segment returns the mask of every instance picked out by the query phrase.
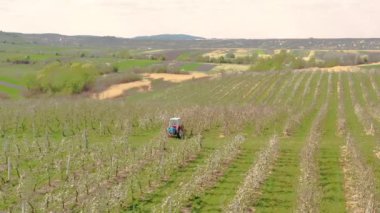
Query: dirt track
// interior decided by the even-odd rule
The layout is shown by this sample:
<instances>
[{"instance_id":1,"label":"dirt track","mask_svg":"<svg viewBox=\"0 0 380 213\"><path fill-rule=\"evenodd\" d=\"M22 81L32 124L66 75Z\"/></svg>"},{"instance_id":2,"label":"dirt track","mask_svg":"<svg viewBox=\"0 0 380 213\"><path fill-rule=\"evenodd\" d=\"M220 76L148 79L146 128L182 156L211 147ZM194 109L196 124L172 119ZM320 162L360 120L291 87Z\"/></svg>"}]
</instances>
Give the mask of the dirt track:
<instances>
[{"instance_id":1,"label":"dirt track","mask_svg":"<svg viewBox=\"0 0 380 213\"><path fill-rule=\"evenodd\" d=\"M315 69L327 72L356 72L362 70L360 69L367 66L376 65L380 65L380 62L376 62L378 63L364 64L365 65L348 66L339 66L324 68L310 68L300 69L300 70L304 71L317 70Z\"/></svg>"},{"instance_id":2,"label":"dirt track","mask_svg":"<svg viewBox=\"0 0 380 213\"><path fill-rule=\"evenodd\" d=\"M151 82L148 80L140 80L142 81L137 81L133 82L120 84L114 85L110 87L104 91L100 93L96 94L95 93L92 97L99 100L109 99L118 97L122 95L126 91L134 88L138 88L144 91L152 89L151 88Z\"/></svg>"},{"instance_id":3,"label":"dirt track","mask_svg":"<svg viewBox=\"0 0 380 213\"><path fill-rule=\"evenodd\" d=\"M322 71L333 72L354 72L359 70L360 69L356 66L334 66L336 67L325 68L321 68Z\"/></svg>"},{"instance_id":4,"label":"dirt track","mask_svg":"<svg viewBox=\"0 0 380 213\"><path fill-rule=\"evenodd\" d=\"M178 83L189 80L194 79L204 78L209 76L208 74L195 72L193 73L184 75L178 74L159 73L156 73L144 74L144 77L150 79L161 79L165 81L173 82L174 83Z\"/></svg>"},{"instance_id":5,"label":"dirt track","mask_svg":"<svg viewBox=\"0 0 380 213\"><path fill-rule=\"evenodd\" d=\"M0 81L0 85L16 89L21 89L19 90L26 89L22 86L21 86L14 84L6 82Z\"/></svg>"},{"instance_id":6,"label":"dirt track","mask_svg":"<svg viewBox=\"0 0 380 213\"><path fill-rule=\"evenodd\" d=\"M141 90L142 91L147 91L151 90L151 81L148 79L161 79L165 81L173 82L174 83L178 83L189 80L201 78L208 77L209 75L202 73L198 73L194 72L194 73L184 75L178 74L156 73L144 74L144 80L127 83L120 84L114 85L110 87L104 91L100 93L91 95L93 96L91 97L95 99L102 100L116 98L123 95L124 92L127 91L131 89L137 88Z\"/></svg>"}]
</instances>

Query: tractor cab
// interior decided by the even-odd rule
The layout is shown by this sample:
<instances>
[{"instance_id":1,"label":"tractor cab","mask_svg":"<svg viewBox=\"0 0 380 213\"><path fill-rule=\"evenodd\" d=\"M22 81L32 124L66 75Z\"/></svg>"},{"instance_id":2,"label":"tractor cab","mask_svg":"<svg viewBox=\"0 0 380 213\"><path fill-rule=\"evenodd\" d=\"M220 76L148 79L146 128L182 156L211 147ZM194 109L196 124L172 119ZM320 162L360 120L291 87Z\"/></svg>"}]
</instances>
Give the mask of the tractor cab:
<instances>
[{"instance_id":1,"label":"tractor cab","mask_svg":"<svg viewBox=\"0 0 380 213\"><path fill-rule=\"evenodd\" d=\"M182 139L184 138L184 126L183 126L181 118L175 117L174 118L170 118L168 127L167 129L167 133L169 137L176 137Z\"/></svg>"}]
</instances>

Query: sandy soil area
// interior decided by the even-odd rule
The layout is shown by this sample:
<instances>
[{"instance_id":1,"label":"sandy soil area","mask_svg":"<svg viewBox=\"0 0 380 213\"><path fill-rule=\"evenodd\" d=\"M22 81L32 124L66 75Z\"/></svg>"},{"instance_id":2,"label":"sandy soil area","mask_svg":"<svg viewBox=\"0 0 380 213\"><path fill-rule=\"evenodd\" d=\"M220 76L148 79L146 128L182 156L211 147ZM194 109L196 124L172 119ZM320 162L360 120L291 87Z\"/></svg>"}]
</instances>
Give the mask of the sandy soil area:
<instances>
[{"instance_id":1,"label":"sandy soil area","mask_svg":"<svg viewBox=\"0 0 380 213\"><path fill-rule=\"evenodd\" d=\"M147 91L151 90L151 82L148 80L140 80L142 81L137 81L133 82L120 84L114 85L110 87L104 91L100 93L96 94L93 95L93 98L100 100L115 98L121 96L126 91L134 88L138 88L142 91Z\"/></svg>"},{"instance_id":2,"label":"sandy soil area","mask_svg":"<svg viewBox=\"0 0 380 213\"><path fill-rule=\"evenodd\" d=\"M378 63L373 63L360 65L354 66L338 66L326 68L311 68L299 69L303 71L318 70L329 72L356 72L362 70L360 69L366 66L379 65L380 65L380 62L376 62Z\"/></svg>"},{"instance_id":3,"label":"sandy soil area","mask_svg":"<svg viewBox=\"0 0 380 213\"><path fill-rule=\"evenodd\" d=\"M150 79L161 79L165 81L173 82L174 83L178 83L189 80L193 79L197 79L202 78L210 76L204 73L194 72L193 73L187 74L177 74L159 73L154 73L144 74L144 77Z\"/></svg>"},{"instance_id":4,"label":"sandy soil area","mask_svg":"<svg viewBox=\"0 0 380 213\"><path fill-rule=\"evenodd\" d=\"M321 68L322 71L333 72L352 72L359 71L359 68L355 66L334 66L336 67L325 68Z\"/></svg>"},{"instance_id":5,"label":"sandy soil area","mask_svg":"<svg viewBox=\"0 0 380 213\"><path fill-rule=\"evenodd\" d=\"M203 57L207 57L207 56L211 58L218 58L222 56L225 56L226 52L227 54L228 49L218 49L216 50L212 50L214 51L203 54Z\"/></svg>"},{"instance_id":6,"label":"sandy soil area","mask_svg":"<svg viewBox=\"0 0 380 213\"><path fill-rule=\"evenodd\" d=\"M375 150L375 154L379 160L380 158L380 147L376 152Z\"/></svg>"},{"instance_id":7,"label":"sandy soil area","mask_svg":"<svg viewBox=\"0 0 380 213\"><path fill-rule=\"evenodd\" d=\"M215 72L224 71L229 71L234 72L243 71L247 71L249 69L250 65L231 64L220 64L222 65L218 65L211 70L211 71Z\"/></svg>"},{"instance_id":8,"label":"sandy soil area","mask_svg":"<svg viewBox=\"0 0 380 213\"><path fill-rule=\"evenodd\" d=\"M236 49L234 52L234 54L236 58L241 57L245 57L250 55L250 51L252 50L248 49L243 49L239 48L241 49Z\"/></svg>"},{"instance_id":9,"label":"sandy soil area","mask_svg":"<svg viewBox=\"0 0 380 213\"><path fill-rule=\"evenodd\" d=\"M189 80L202 78L210 76L208 74L195 72L188 74L174 74L160 73L156 73L144 74L144 80L127 83L113 85L108 88L102 92L92 95L92 98L96 99L101 100L116 98L123 95L123 93L131 89L135 89L136 87L140 91L150 91L152 88L150 79L161 79L165 81L173 82L174 83L178 83Z\"/></svg>"}]
</instances>

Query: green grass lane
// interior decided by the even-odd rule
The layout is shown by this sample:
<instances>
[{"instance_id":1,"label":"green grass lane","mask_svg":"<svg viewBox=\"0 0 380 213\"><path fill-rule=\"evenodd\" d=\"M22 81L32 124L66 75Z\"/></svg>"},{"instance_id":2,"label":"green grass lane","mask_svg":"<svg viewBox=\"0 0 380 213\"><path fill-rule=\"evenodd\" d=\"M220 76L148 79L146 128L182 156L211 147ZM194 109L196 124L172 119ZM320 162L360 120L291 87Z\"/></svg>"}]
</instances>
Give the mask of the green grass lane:
<instances>
[{"instance_id":1,"label":"green grass lane","mask_svg":"<svg viewBox=\"0 0 380 213\"><path fill-rule=\"evenodd\" d=\"M291 138L281 138L279 158L275 164L272 173L262 187L261 191L261 195L257 202L254 206L257 212L289 212L295 209L295 205L297 197L297 187L299 172L299 154L302 148L308 134L308 130L311 125L313 116L317 112L313 112L302 124Z\"/></svg>"},{"instance_id":2,"label":"green grass lane","mask_svg":"<svg viewBox=\"0 0 380 213\"><path fill-rule=\"evenodd\" d=\"M308 75L310 75L310 73L303 72L302 74L298 74L300 75L298 79L297 78L297 82L296 80L293 86L292 84L292 90L290 95L288 97L287 95L287 99L286 103L287 105L292 104L293 99L295 98L295 94L296 94L300 86L303 82L306 82L305 77Z\"/></svg>"},{"instance_id":3,"label":"green grass lane","mask_svg":"<svg viewBox=\"0 0 380 213\"><path fill-rule=\"evenodd\" d=\"M241 76L240 78L240 82L237 83L228 91L221 97L219 97L219 103L223 104L234 103L244 103L244 98L242 94L244 94L244 90L245 92L249 86L247 85L251 85L258 81L259 80L252 76L247 76L245 79L244 76Z\"/></svg>"},{"instance_id":4,"label":"green grass lane","mask_svg":"<svg viewBox=\"0 0 380 213\"><path fill-rule=\"evenodd\" d=\"M365 73L360 73L363 90L366 90L366 92L368 95L368 97L366 97L366 103L370 105L375 104L379 104L380 102L380 98L377 94L378 91L372 86L371 77L371 75L367 72ZM375 86L376 88L376 85Z\"/></svg>"},{"instance_id":5,"label":"green grass lane","mask_svg":"<svg viewBox=\"0 0 380 213\"><path fill-rule=\"evenodd\" d=\"M233 80L233 81L226 82L226 84L223 83L223 87L211 97L213 97L217 103L224 103L228 102L229 98L229 96L235 96L234 91L243 85L244 83L243 79L239 78L241 77L236 78L236 76Z\"/></svg>"},{"instance_id":6,"label":"green grass lane","mask_svg":"<svg viewBox=\"0 0 380 213\"><path fill-rule=\"evenodd\" d=\"M181 71L197 71L197 69L202 65L199 63L187 63L183 65L180 68Z\"/></svg>"},{"instance_id":7,"label":"green grass lane","mask_svg":"<svg viewBox=\"0 0 380 213\"><path fill-rule=\"evenodd\" d=\"M277 79L272 83L268 89L267 89L259 100L259 102L263 104L267 104L272 97L279 92L281 87L286 84L287 80L288 81L290 80L288 78L290 77L289 72L280 72L282 73L278 73Z\"/></svg>"},{"instance_id":8,"label":"green grass lane","mask_svg":"<svg viewBox=\"0 0 380 213\"><path fill-rule=\"evenodd\" d=\"M300 174L300 153L309 134L312 123L318 111L318 106L322 105L323 95L314 97L317 98L317 104L309 114L305 116L294 133L291 137L281 138L279 157L270 176L264 184L261 191L261 196L255 204L254 207L257 212L288 212L295 211L297 202L297 196L298 178ZM327 78L324 78L319 88L323 90L319 94L322 94L326 93L327 83ZM311 88L309 93L313 94L316 89L317 81L318 77L314 77L312 81ZM306 95L308 98L308 104L312 103L310 95ZM297 106L302 109L303 106ZM303 93L303 90L298 92Z\"/></svg>"},{"instance_id":9,"label":"green grass lane","mask_svg":"<svg viewBox=\"0 0 380 213\"><path fill-rule=\"evenodd\" d=\"M10 87L3 85L0 84L0 92L5 94L9 96L11 98L21 98L22 96L22 91L19 89Z\"/></svg>"},{"instance_id":10,"label":"green grass lane","mask_svg":"<svg viewBox=\"0 0 380 213\"><path fill-rule=\"evenodd\" d=\"M354 88L350 88L348 81L349 75L354 75L356 74L346 73L342 76L344 80L343 85L345 106L345 113L347 121L347 129L349 133L350 133L357 143L359 150L362 154L367 165L369 165L373 170L376 181L376 186L377 200L379 200L380 194L380 160L375 156L374 151L375 148L378 144L377 140L374 136L368 135L367 136L363 130L363 127L354 111L353 102L350 95L350 90L356 91L355 94L357 96L360 90L355 83ZM358 96L357 98L359 101L360 99Z\"/></svg>"},{"instance_id":11,"label":"green grass lane","mask_svg":"<svg viewBox=\"0 0 380 213\"><path fill-rule=\"evenodd\" d=\"M191 200L192 212L221 212L233 198L238 188L243 181L247 173L255 162L258 153L275 133L281 131L284 121L288 115L284 113L279 115L279 116L274 122L267 124L268 128L267 127L261 136L252 136L251 132L253 131L250 127L245 130L247 134L247 142L242 145L241 152L237 158L232 163L223 175L213 187L199 196L195 197Z\"/></svg>"},{"instance_id":12,"label":"green grass lane","mask_svg":"<svg viewBox=\"0 0 380 213\"><path fill-rule=\"evenodd\" d=\"M19 79L15 77L11 78L13 77L5 76L0 76L0 82L5 82L19 86L25 84L25 81L23 79Z\"/></svg>"},{"instance_id":13,"label":"green grass lane","mask_svg":"<svg viewBox=\"0 0 380 213\"><path fill-rule=\"evenodd\" d=\"M270 98L267 99L269 100L266 100L268 104L275 104L281 101L284 96L285 92L289 90L292 86L292 85L296 78L296 74L295 76L292 72L287 72L286 77L286 79L281 79L282 83L277 90L272 93ZM276 101L278 102L273 102Z\"/></svg>"},{"instance_id":14,"label":"green grass lane","mask_svg":"<svg viewBox=\"0 0 380 213\"><path fill-rule=\"evenodd\" d=\"M248 141L242 145L241 153L239 155L233 162L222 177L220 179L215 186L208 190L202 195L198 197L193 198L191 202L192 212L221 212L232 199L239 186L244 180L246 174L249 169L257 156L257 153L270 138L267 136L260 136L262 137L251 138L247 139Z\"/></svg>"},{"instance_id":15,"label":"green grass lane","mask_svg":"<svg viewBox=\"0 0 380 213\"><path fill-rule=\"evenodd\" d=\"M186 167L181 168L176 172L171 175L168 180L155 190L152 193L148 194L142 198L133 206L126 210L127 211L150 212L151 208L156 205L160 204L165 197L176 190L179 186L187 181L191 178L191 174L200 166L206 164L207 160L211 153L220 147L224 144L230 139L229 137L221 138L219 137L220 133L218 130L212 130L204 135L203 145L204 147L195 160L191 161Z\"/></svg>"},{"instance_id":16,"label":"green grass lane","mask_svg":"<svg viewBox=\"0 0 380 213\"><path fill-rule=\"evenodd\" d=\"M259 75L255 73L254 74L250 73L245 73L240 76L240 77L244 82L242 86L237 90L234 91L233 95L230 95L229 100L232 103L246 103L246 96L247 92L254 88L257 83L264 77L263 75Z\"/></svg>"},{"instance_id":17,"label":"green grass lane","mask_svg":"<svg viewBox=\"0 0 380 213\"><path fill-rule=\"evenodd\" d=\"M261 97L267 90L277 79L278 72L277 72L274 71L269 74L266 74L266 77L261 80L257 86L248 97L249 101L249 102L258 103Z\"/></svg>"},{"instance_id":18,"label":"green grass lane","mask_svg":"<svg viewBox=\"0 0 380 213\"><path fill-rule=\"evenodd\" d=\"M344 143L344 138L336 136L336 128L338 112L337 79L337 73L332 73L332 86L331 93L329 96L329 106L326 118L323 126L318 159L320 175L320 186L322 190L322 194L320 208L321 212L345 212L345 206L344 187L343 189L344 181L340 160L341 152L341 147Z\"/></svg>"}]
</instances>

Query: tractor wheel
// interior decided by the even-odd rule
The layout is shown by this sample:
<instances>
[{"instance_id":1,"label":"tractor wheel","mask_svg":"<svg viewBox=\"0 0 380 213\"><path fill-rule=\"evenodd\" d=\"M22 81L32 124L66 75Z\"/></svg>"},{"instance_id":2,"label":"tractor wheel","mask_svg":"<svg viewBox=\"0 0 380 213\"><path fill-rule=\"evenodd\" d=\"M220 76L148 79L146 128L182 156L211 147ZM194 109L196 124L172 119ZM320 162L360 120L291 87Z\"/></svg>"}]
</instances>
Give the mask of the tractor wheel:
<instances>
[{"instance_id":1,"label":"tractor wheel","mask_svg":"<svg viewBox=\"0 0 380 213\"><path fill-rule=\"evenodd\" d=\"M185 137L184 133L182 129L180 129L178 133L178 138L180 139L184 139Z\"/></svg>"}]
</instances>

